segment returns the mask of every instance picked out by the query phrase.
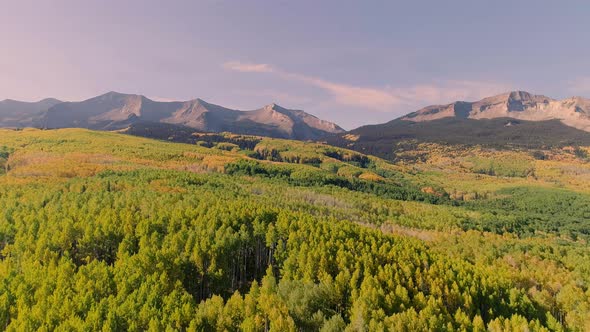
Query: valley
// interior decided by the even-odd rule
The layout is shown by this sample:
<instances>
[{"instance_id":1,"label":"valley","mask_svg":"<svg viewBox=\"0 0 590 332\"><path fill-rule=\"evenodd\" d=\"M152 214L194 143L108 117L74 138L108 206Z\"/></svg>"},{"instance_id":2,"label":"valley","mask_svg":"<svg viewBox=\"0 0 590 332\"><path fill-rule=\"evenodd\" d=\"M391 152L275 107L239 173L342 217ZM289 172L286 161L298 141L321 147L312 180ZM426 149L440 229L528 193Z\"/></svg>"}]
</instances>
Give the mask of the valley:
<instances>
[{"instance_id":1,"label":"valley","mask_svg":"<svg viewBox=\"0 0 590 332\"><path fill-rule=\"evenodd\" d=\"M21 0L1 2L0 24L0 331L96 332L590 332L590 45L588 41L590 6L582 1L351 1L205 1Z\"/></svg>"}]
</instances>

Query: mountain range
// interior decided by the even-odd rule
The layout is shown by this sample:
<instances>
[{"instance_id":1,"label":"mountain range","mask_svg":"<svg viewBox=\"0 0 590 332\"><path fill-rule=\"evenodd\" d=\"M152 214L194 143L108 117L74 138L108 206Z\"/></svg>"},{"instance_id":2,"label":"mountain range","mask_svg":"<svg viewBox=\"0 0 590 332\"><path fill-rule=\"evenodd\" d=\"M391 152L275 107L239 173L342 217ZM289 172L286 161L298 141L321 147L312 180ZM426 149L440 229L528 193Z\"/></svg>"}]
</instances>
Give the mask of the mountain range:
<instances>
[{"instance_id":1,"label":"mountain range","mask_svg":"<svg viewBox=\"0 0 590 332\"><path fill-rule=\"evenodd\" d=\"M5 100L0 102L0 127L20 127L55 128L78 127L100 130L112 130L125 131L131 134L160 138L175 137L181 141L195 132L227 132L303 140L323 140L334 145L344 146L364 152L387 157L396 143L409 140L455 144L477 144L501 146L509 145L538 148L563 145L590 144L590 100L579 97L573 97L559 100L522 91L513 91L473 102L457 101L449 104L429 106L383 124L364 126L346 132L336 124L316 117L303 111L287 109L273 103L253 111L241 111L209 103L200 99L172 102L155 101L141 95L110 92L81 102L64 102L50 98L34 103Z\"/></svg>"},{"instance_id":2,"label":"mountain range","mask_svg":"<svg viewBox=\"0 0 590 332\"><path fill-rule=\"evenodd\" d=\"M345 131L335 124L318 118L301 110L289 110L273 103L253 111L241 111L227 108L197 99L188 101L170 102L155 101L141 95L110 92L81 102L63 102L53 99L45 99L36 103L27 103L8 100L0 102L0 127L34 127L52 129L57 128L78 127L99 130L123 130L137 125L157 127L159 123L191 128L196 131L211 132L232 132L240 134L249 134L303 140L317 139L326 135Z\"/></svg>"}]
</instances>

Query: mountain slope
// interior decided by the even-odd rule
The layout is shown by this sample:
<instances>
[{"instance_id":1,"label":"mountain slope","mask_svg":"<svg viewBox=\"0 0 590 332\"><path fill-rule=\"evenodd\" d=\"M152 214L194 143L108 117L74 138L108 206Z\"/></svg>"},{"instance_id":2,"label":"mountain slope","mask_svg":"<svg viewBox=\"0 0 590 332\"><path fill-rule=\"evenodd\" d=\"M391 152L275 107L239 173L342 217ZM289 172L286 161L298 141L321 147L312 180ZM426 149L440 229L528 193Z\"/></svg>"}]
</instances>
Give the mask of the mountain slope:
<instances>
[{"instance_id":1,"label":"mountain slope","mask_svg":"<svg viewBox=\"0 0 590 332\"><path fill-rule=\"evenodd\" d=\"M57 104L62 103L58 99L48 98L35 102L25 102L7 99L0 102L0 127L21 127L30 124L40 113Z\"/></svg>"},{"instance_id":2,"label":"mountain slope","mask_svg":"<svg viewBox=\"0 0 590 332\"><path fill-rule=\"evenodd\" d=\"M179 107L183 103L177 102L165 103L155 102L143 96L110 92L103 95L79 102L66 102L58 104L48 109L45 113L40 122L34 125L46 128L56 128L79 127L106 130L121 129L141 119L145 121L157 121L165 117Z\"/></svg>"},{"instance_id":3,"label":"mountain slope","mask_svg":"<svg viewBox=\"0 0 590 332\"><path fill-rule=\"evenodd\" d=\"M331 144L345 147L391 159L397 144L409 141L472 145L480 145L504 148L514 147L529 148L543 148L590 144L590 126L590 101L577 97L559 101L543 96L517 91L487 98L474 102L464 102L460 101L445 105L433 105L383 124L364 126L345 133L331 136L326 140Z\"/></svg>"},{"instance_id":4,"label":"mountain slope","mask_svg":"<svg viewBox=\"0 0 590 332\"><path fill-rule=\"evenodd\" d=\"M257 110L249 111L239 111L208 103L200 99L183 102L157 102L140 95L133 95L110 92L100 96L80 102L71 102L58 104L48 109L41 121L34 125L41 127L50 128L79 127L102 130L114 130L123 129L137 123L162 123L192 128L198 131L213 132L219 132L228 131L241 134L251 134L283 138L302 139L316 139L327 134L343 132L341 128L334 124L317 118L303 111L286 109L275 104L269 105Z\"/></svg>"},{"instance_id":5,"label":"mountain slope","mask_svg":"<svg viewBox=\"0 0 590 332\"><path fill-rule=\"evenodd\" d=\"M450 104L430 106L402 117L402 120L418 122L429 121L448 117L478 119L492 119L505 117L531 121L559 120L568 126L583 130L590 131L590 100L579 97L573 97L561 100L555 100L545 96L532 94L522 91L515 91L486 98L476 102L468 102L458 101Z\"/></svg>"}]
</instances>

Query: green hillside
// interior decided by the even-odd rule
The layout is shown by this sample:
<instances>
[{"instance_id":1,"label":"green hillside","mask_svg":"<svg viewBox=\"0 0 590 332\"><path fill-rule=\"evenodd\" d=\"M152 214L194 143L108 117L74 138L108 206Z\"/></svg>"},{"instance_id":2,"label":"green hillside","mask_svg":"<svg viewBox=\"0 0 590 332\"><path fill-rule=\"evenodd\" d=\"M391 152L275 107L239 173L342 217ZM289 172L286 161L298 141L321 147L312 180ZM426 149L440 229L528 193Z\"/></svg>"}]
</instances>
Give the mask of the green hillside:
<instances>
[{"instance_id":1,"label":"green hillside","mask_svg":"<svg viewBox=\"0 0 590 332\"><path fill-rule=\"evenodd\" d=\"M543 157L530 151L500 151L483 147L453 147L420 143L399 150L392 162L329 145L231 134L188 135L194 144L171 143L116 133L66 129L58 130L0 130L0 326L7 330L204 331L421 331L485 331L581 331L590 330L590 209L590 189L583 185L590 174L584 155L585 150L543 150Z\"/></svg>"}]
</instances>

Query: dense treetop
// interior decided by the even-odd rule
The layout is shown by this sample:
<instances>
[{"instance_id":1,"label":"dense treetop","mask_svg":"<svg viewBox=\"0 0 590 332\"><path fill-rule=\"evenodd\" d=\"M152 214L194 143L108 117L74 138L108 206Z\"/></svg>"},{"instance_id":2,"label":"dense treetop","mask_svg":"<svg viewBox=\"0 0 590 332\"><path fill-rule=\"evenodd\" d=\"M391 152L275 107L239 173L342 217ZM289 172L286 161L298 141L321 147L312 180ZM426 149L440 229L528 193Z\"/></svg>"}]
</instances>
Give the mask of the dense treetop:
<instances>
[{"instance_id":1,"label":"dense treetop","mask_svg":"<svg viewBox=\"0 0 590 332\"><path fill-rule=\"evenodd\" d=\"M319 144L232 135L204 135L194 144L169 143L113 133L70 129L53 131L26 130L16 131L0 130L0 325L7 330L48 330L333 331L425 330L506 331L584 331L590 329L590 251L586 242L590 233L589 192L575 183L586 174L583 158L567 151L544 151L545 160L523 151L471 150L474 154L436 145L419 161L400 160L392 163L344 149ZM402 156L422 153L419 146Z\"/></svg>"}]
</instances>

